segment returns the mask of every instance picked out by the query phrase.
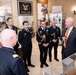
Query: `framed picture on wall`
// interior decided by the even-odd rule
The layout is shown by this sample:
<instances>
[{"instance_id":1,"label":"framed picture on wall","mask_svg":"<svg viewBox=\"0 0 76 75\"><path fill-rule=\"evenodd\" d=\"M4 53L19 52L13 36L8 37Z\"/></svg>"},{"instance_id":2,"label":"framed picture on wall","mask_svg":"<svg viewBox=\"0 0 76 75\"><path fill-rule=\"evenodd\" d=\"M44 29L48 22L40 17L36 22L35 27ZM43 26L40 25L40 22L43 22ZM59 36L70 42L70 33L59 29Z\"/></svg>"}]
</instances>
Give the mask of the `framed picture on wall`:
<instances>
[{"instance_id":1,"label":"framed picture on wall","mask_svg":"<svg viewBox=\"0 0 76 75\"><path fill-rule=\"evenodd\" d=\"M33 7L32 9L33 5L32 7L33 2L31 1L18 1L18 15L28 15L26 16L31 15L33 15Z\"/></svg>"}]
</instances>

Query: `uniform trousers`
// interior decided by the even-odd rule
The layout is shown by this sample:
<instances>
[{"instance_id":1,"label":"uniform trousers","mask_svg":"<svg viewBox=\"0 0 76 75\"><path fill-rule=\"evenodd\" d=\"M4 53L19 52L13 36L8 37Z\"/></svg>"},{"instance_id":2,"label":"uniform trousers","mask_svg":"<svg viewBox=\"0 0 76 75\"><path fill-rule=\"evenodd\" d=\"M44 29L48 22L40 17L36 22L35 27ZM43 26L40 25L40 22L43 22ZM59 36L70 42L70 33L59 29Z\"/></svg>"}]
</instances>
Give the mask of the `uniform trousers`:
<instances>
[{"instance_id":1,"label":"uniform trousers","mask_svg":"<svg viewBox=\"0 0 76 75\"><path fill-rule=\"evenodd\" d=\"M58 42L54 43L55 42L51 42L49 46L49 58L51 61L52 55L52 49L54 46L54 58L55 60L57 58L57 54Z\"/></svg>"},{"instance_id":2,"label":"uniform trousers","mask_svg":"<svg viewBox=\"0 0 76 75\"><path fill-rule=\"evenodd\" d=\"M45 64L46 62L47 57L47 53L48 47L45 47L41 45L43 44L39 44L40 56L40 62L41 64Z\"/></svg>"},{"instance_id":3,"label":"uniform trousers","mask_svg":"<svg viewBox=\"0 0 76 75\"><path fill-rule=\"evenodd\" d=\"M22 46L23 55L23 59L25 63L25 67L27 67L27 63L29 66L31 64L31 60L32 48L32 44L30 44L26 46Z\"/></svg>"}]
</instances>

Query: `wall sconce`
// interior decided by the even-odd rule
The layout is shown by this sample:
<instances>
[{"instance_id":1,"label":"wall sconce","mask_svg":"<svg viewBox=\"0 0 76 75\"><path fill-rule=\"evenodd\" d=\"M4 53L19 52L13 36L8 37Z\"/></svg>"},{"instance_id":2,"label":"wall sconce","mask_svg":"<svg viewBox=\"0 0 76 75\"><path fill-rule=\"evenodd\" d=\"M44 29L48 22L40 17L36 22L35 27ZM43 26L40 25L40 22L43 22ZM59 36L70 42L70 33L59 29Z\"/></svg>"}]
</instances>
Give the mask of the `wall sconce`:
<instances>
[{"instance_id":1,"label":"wall sconce","mask_svg":"<svg viewBox=\"0 0 76 75\"><path fill-rule=\"evenodd\" d=\"M76 14L76 6L72 8L72 10L75 16Z\"/></svg>"},{"instance_id":2,"label":"wall sconce","mask_svg":"<svg viewBox=\"0 0 76 75\"><path fill-rule=\"evenodd\" d=\"M75 16L76 14L76 10L73 10L74 14Z\"/></svg>"}]
</instances>

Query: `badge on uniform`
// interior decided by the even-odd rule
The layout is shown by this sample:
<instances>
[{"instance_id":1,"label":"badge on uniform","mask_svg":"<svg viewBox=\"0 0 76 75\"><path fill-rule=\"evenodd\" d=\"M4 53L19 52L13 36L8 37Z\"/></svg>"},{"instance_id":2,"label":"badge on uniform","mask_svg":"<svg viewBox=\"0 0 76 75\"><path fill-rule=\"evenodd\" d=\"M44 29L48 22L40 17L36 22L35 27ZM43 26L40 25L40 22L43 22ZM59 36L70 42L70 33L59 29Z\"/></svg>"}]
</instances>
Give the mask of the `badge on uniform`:
<instances>
[{"instance_id":1,"label":"badge on uniform","mask_svg":"<svg viewBox=\"0 0 76 75\"><path fill-rule=\"evenodd\" d=\"M26 33L23 34L26 35Z\"/></svg>"},{"instance_id":2,"label":"badge on uniform","mask_svg":"<svg viewBox=\"0 0 76 75\"><path fill-rule=\"evenodd\" d=\"M42 31L39 32L42 33Z\"/></svg>"},{"instance_id":3,"label":"badge on uniform","mask_svg":"<svg viewBox=\"0 0 76 75\"><path fill-rule=\"evenodd\" d=\"M20 56L16 54L15 54L11 55L14 57L12 58L16 58Z\"/></svg>"}]
</instances>

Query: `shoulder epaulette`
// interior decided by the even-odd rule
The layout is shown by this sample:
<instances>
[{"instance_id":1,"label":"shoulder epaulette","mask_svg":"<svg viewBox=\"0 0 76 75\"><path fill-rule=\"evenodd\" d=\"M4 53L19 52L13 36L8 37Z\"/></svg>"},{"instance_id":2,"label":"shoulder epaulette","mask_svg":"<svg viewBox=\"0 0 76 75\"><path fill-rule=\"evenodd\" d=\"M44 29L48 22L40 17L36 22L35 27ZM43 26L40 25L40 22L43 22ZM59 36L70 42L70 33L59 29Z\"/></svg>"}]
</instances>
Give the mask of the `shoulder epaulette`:
<instances>
[{"instance_id":1,"label":"shoulder epaulette","mask_svg":"<svg viewBox=\"0 0 76 75\"><path fill-rule=\"evenodd\" d=\"M11 55L14 57L12 58L16 58L20 56L16 54L15 54Z\"/></svg>"}]
</instances>

